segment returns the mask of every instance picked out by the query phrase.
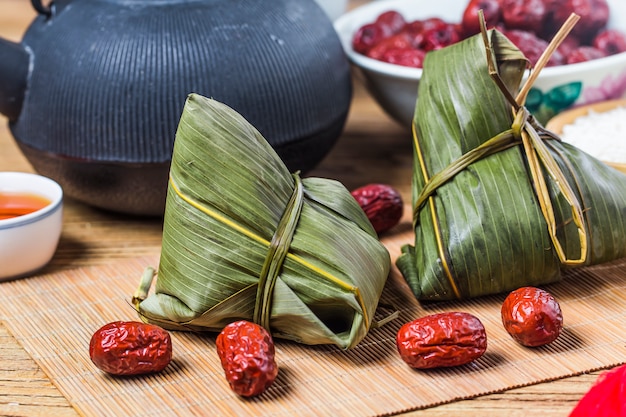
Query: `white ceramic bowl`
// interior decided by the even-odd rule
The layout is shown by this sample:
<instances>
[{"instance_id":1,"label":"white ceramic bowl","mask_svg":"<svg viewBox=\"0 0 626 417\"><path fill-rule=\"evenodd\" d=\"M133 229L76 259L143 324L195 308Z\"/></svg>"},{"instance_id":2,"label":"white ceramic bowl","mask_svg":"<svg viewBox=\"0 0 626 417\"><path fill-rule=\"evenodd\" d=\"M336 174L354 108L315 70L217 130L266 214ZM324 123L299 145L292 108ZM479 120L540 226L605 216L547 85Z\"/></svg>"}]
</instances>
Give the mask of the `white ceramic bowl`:
<instances>
[{"instance_id":1,"label":"white ceramic bowl","mask_svg":"<svg viewBox=\"0 0 626 417\"><path fill-rule=\"evenodd\" d=\"M369 3L348 12L335 21L335 26L347 55L352 63L359 71L368 90L387 114L408 128L413 118L419 81L422 75L422 69L404 67L375 60L355 52L352 47L352 39L355 32L363 25L374 21L380 13L390 10L395 10L403 14L407 21L432 17L439 17L450 22L460 22L467 1L457 0L440 0L429 2L417 2L413 0L387 0ZM571 107L624 97L626 93L626 52L612 56L583 63L544 68L536 81L526 104L530 111L541 121L547 121L554 115ZM608 26L626 31L626 2L622 0L608 0L611 12L611 19ZM560 91L569 93L568 99L560 101L547 100L546 97L559 96Z\"/></svg>"},{"instance_id":2,"label":"white ceramic bowl","mask_svg":"<svg viewBox=\"0 0 626 417\"><path fill-rule=\"evenodd\" d=\"M0 193L25 193L37 195L51 202L44 207L31 213L16 217L0 220L0 280L6 280L24 277L31 275L43 267L50 261L56 250L62 229L62 207L63 195L62 188L51 179L35 174L16 172L0 172Z\"/></svg>"}]
</instances>

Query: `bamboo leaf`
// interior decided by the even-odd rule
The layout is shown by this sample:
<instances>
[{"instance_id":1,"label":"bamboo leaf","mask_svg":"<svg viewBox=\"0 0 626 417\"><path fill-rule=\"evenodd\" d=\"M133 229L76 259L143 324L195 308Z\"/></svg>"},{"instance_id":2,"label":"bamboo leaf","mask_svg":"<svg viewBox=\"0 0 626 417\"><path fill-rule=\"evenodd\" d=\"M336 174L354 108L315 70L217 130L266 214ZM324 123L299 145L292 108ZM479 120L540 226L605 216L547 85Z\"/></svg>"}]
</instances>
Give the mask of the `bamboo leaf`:
<instances>
[{"instance_id":1,"label":"bamboo leaf","mask_svg":"<svg viewBox=\"0 0 626 417\"><path fill-rule=\"evenodd\" d=\"M353 347L367 334L390 268L389 254L378 238L367 218L347 189L336 181L292 175L260 133L232 109L216 101L192 94L188 99L179 123L172 160L164 221L162 249L154 293L136 301L137 308L142 318L171 329L218 332L229 322L240 319L254 320L269 328L274 336L309 344L335 344L343 348ZM136 294L146 294L150 281L143 280Z\"/></svg>"},{"instance_id":2,"label":"bamboo leaf","mask_svg":"<svg viewBox=\"0 0 626 417\"><path fill-rule=\"evenodd\" d=\"M574 265L589 265L626 256L626 179L624 175L561 141L537 123L523 107L524 94L518 94L527 63L522 53L498 31L492 30L427 55L414 120L414 149L413 192L415 244L405 246L396 263L418 299L436 300L472 297L506 291L522 286L546 284L560 279L562 269Z\"/></svg>"}]
</instances>

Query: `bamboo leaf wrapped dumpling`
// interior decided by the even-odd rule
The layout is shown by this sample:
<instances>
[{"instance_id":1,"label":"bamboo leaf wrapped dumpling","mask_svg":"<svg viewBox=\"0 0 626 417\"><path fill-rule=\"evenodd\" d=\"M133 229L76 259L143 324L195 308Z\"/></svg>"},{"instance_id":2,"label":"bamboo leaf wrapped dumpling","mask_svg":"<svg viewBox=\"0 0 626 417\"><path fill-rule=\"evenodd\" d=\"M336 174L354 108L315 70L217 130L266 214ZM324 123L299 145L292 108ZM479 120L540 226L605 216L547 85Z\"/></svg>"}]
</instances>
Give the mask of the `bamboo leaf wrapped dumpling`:
<instances>
[{"instance_id":1,"label":"bamboo leaf wrapped dumpling","mask_svg":"<svg viewBox=\"0 0 626 417\"><path fill-rule=\"evenodd\" d=\"M558 281L564 268L602 263L626 256L626 176L570 145L544 129L523 106L525 84L520 88L527 66L527 59L506 37L494 29L427 55L413 122L414 143L413 197L415 244L404 246L396 263L418 300L442 300L473 297L503 292L527 285L540 285Z\"/></svg>"},{"instance_id":2,"label":"bamboo leaf wrapped dumpling","mask_svg":"<svg viewBox=\"0 0 626 417\"><path fill-rule=\"evenodd\" d=\"M257 130L231 108L214 100L191 93L184 107L175 140L164 220L162 250L153 294L147 295L152 279L151 275L143 278L135 298L135 304L142 319L170 329L219 332L227 323L241 319L254 321L271 330L273 336L308 344L334 344L346 349L355 346L368 332L390 268L390 257L359 205L344 186L336 181L317 178L302 178L289 172L278 156Z\"/></svg>"}]
</instances>

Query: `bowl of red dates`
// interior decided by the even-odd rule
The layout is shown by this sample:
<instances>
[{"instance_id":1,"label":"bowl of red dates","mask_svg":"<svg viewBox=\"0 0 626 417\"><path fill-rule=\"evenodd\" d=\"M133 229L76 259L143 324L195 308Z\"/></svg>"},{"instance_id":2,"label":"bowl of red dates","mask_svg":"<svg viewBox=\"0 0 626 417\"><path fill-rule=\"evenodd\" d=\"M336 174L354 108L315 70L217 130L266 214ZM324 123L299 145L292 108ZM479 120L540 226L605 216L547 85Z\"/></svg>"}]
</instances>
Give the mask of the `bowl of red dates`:
<instances>
[{"instance_id":1,"label":"bowl of red dates","mask_svg":"<svg viewBox=\"0 0 626 417\"><path fill-rule=\"evenodd\" d=\"M370 93L386 113L408 129L412 123L424 56L429 53L479 33L478 11L482 9L488 29L494 27L504 33L526 56L533 66L549 42L572 12L581 17L567 37L552 55L549 64L542 69L524 105L544 124L553 116L572 107L619 98L626 96L626 3L622 0L441 0L430 2L411 0L372 1L348 12L334 22L346 53Z\"/></svg>"}]
</instances>

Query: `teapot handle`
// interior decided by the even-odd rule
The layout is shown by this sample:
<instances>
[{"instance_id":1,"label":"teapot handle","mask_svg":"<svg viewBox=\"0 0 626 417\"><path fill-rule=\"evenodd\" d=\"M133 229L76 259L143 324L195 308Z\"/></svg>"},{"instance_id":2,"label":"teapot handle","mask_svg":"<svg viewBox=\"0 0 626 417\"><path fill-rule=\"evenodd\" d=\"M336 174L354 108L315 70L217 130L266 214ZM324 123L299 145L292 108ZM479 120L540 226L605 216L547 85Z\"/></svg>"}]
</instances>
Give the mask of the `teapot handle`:
<instances>
[{"instance_id":1,"label":"teapot handle","mask_svg":"<svg viewBox=\"0 0 626 417\"><path fill-rule=\"evenodd\" d=\"M38 13L47 16L45 17L50 17L52 14L52 10L50 6L52 2L48 6L44 6L41 0L31 0L31 3L33 7Z\"/></svg>"}]
</instances>

